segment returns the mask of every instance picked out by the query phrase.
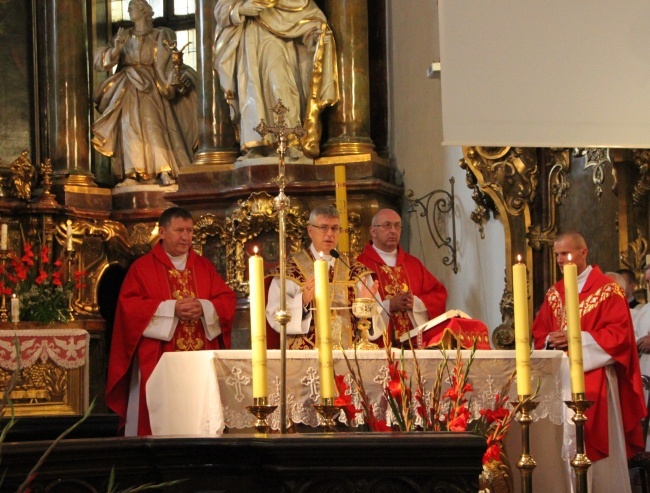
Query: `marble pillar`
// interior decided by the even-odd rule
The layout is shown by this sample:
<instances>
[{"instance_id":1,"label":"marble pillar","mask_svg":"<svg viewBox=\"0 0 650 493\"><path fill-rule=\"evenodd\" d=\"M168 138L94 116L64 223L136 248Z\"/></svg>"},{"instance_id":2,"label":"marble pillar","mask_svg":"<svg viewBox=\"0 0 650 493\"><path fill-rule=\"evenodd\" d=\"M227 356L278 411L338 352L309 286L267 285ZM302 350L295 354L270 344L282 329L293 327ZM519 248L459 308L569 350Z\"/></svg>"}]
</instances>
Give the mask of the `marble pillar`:
<instances>
[{"instance_id":1,"label":"marble pillar","mask_svg":"<svg viewBox=\"0 0 650 493\"><path fill-rule=\"evenodd\" d=\"M219 83L218 76L213 69L213 48L215 28L214 8L215 0L197 0L196 24L197 40L197 71L199 75L198 99L199 103L198 113L199 123L199 141L194 160L194 165L216 165L220 167L232 165L239 155L240 151L235 139L235 131L229 117L229 110Z\"/></svg>"},{"instance_id":2,"label":"marble pillar","mask_svg":"<svg viewBox=\"0 0 650 493\"><path fill-rule=\"evenodd\" d=\"M323 148L322 156L332 156L364 154L374 151L374 145L370 137L370 109L368 27L368 9L367 0L326 0L324 9L333 32L337 47L340 90L340 102L328 113L328 139Z\"/></svg>"},{"instance_id":3,"label":"marble pillar","mask_svg":"<svg viewBox=\"0 0 650 493\"><path fill-rule=\"evenodd\" d=\"M86 3L75 0L56 0L48 2L35 2L37 10L37 50L41 61L38 76L41 125L40 156L42 160L50 157L53 167L55 180L63 180L67 183L80 185L85 184L94 184L90 171L89 122L89 106L88 59Z\"/></svg>"}]
</instances>

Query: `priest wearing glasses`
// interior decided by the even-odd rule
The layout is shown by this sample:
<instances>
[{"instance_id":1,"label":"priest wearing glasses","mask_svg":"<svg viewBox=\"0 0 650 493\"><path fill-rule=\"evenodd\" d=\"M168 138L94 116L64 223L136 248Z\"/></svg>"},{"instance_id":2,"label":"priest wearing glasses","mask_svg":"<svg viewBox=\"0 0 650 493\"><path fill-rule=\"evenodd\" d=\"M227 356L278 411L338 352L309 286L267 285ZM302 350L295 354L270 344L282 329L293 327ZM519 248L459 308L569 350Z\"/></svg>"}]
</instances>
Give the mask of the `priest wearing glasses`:
<instances>
[{"instance_id":1,"label":"priest wearing glasses","mask_svg":"<svg viewBox=\"0 0 650 493\"><path fill-rule=\"evenodd\" d=\"M331 206L318 206L312 210L307 228L311 242L308 248L300 251L288 258L286 264L286 303L287 311L291 312L291 321L286 325L287 349L314 349L316 345L313 314L315 285L314 280L314 261L321 257L329 263L330 296L332 311L334 315L332 323L334 342L338 342L336 329L340 330L341 346L345 348L351 347L356 327L355 319L350 310L353 300L357 297L375 297L377 289L372 277L372 271L362 264L348 258L336 250L341 229L339 214L336 208ZM280 286L279 271L271 273L272 278L269 289L266 311L267 320L272 330L268 335L268 347L279 347L279 335L281 327L274 317L280 305ZM373 330L369 334L369 340L380 339L386 326L377 314L373 319Z\"/></svg>"},{"instance_id":2,"label":"priest wearing glasses","mask_svg":"<svg viewBox=\"0 0 650 493\"><path fill-rule=\"evenodd\" d=\"M365 265L374 272L373 277L378 281L379 295L383 299L381 315L384 326L388 323L390 331L389 337L396 341L403 334L445 312L446 308L447 292L446 288L434 275L429 272L420 260L404 251L399 245L402 228L401 216L391 209L381 209L372 219L370 230L370 240L357 260Z\"/></svg>"}]
</instances>

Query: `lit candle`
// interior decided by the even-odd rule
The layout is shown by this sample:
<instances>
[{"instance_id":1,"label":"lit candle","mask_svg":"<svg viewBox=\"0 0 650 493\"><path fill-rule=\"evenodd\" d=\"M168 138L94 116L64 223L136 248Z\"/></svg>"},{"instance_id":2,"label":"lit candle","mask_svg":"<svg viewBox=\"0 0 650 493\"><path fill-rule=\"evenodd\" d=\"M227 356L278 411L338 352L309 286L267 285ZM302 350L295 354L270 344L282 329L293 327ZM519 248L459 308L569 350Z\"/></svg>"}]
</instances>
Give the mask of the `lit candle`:
<instances>
[{"instance_id":1,"label":"lit candle","mask_svg":"<svg viewBox=\"0 0 650 493\"><path fill-rule=\"evenodd\" d=\"M257 246L254 249L255 254L249 258L250 313L251 335L252 363L253 393L253 398L264 398L268 396L267 372L267 349L265 315L265 301L263 277L264 270L262 257L257 254Z\"/></svg>"},{"instance_id":2,"label":"lit candle","mask_svg":"<svg viewBox=\"0 0 650 493\"><path fill-rule=\"evenodd\" d=\"M0 229L1 233L0 234L0 250L6 251L7 249L8 226L6 223L5 223L3 223Z\"/></svg>"},{"instance_id":3,"label":"lit candle","mask_svg":"<svg viewBox=\"0 0 650 493\"><path fill-rule=\"evenodd\" d=\"M71 220L67 220L66 238L67 240L67 251L72 251L73 249L73 243L72 226L72 222Z\"/></svg>"},{"instance_id":4,"label":"lit candle","mask_svg":"<svg viewBox=\"0 0 650 493\"><path fill-rule=\"evenodd\" d=\"M577 275L577 266L571 262L571 258L569 254L569 263L564 265L563 270L565 294L565 307L567 322L568 353L570 365L570 377L572 394L584 394L585 390L583 363L581 329L580 321L578 288Z\"/></svg>"},{"instance_id":5,"label":"lit candle","mask_svg":"<svg viewBox=\"0 0 650 493\"><path fill-rule=\"evenodd\" d=\"M513 283L514 313L516 356L517 386L518 396L531 396L530 344L528 309L527 272L526 265L521 262L521 255L517 256L518 261L513 267Z\"/></svg>"},{"instance_id":6,"label":"lit candle","mask_svg":"<svg viewBox=\"0 0 650 493\"><path fill-rule=\"evenodd\" d=\"M19 299L16 294L13 294L11 300L11 317L12 323L18 323L20 320L20 314Z\"/></svg>"},{"instance_id":7,"label":"lit candle","mask_svg":"<svg viewBox=\"0 0 650 493\"><path fill-rule=\"evenodd\" d=\"M315 291L314 297L316 306L316 318L315 323L319 363L320 377L320 389L321 399L335 398L335 385L334 381L331 324L330 294L329 283L329 267L328 262L322 259L322 251L321 253L321 259L314 261Z\"/></svg>"}]
</instances>

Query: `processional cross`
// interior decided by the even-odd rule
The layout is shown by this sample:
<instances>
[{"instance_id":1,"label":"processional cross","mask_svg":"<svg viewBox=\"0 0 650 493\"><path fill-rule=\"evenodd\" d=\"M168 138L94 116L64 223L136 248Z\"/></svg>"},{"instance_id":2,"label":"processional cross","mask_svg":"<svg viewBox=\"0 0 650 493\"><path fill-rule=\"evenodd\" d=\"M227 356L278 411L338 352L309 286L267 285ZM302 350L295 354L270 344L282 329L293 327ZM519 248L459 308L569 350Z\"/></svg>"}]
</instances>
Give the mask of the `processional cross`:
<instances>
[{"instance_id":1,"label":"processional cross","mask_svg":"<svg viewBox=\"0 0 650 493\"><path fill-rule=\"evenodd\" d=\"M285 242L286 232L286 212L291 202L284 192L287 181L285 175L285 163L284 159L288 144L293 139L299 140L307 133L299 122L294 128L288 127L285 118L288 108L283 105L280 98L271 111L276 115L276 126L268 126L264 119L253 129L263 137L270 133L276 136L278 143L279 168L278 175L273 181L279 185L279 194L274 200L274 205L278 212L280 287L280 305L275 314L275 319L281 326L280 336L281 354L280 408L280 433L286 434L286 326L291 319L291 312L286 310L286 246Z\"/></svg>"}]
</instances>

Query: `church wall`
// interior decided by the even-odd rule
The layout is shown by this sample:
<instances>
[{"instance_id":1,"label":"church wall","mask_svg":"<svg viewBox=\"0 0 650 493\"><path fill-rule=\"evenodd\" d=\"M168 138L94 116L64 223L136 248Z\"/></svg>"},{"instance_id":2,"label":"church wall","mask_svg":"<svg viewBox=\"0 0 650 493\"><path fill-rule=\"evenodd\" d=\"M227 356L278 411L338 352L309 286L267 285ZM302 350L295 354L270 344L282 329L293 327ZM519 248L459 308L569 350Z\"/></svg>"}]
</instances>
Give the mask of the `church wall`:
<instances>
[{"instance_id":1,"label":"church wall","mask_svg":"<svg viewBox=\"0 0 650 493\"><path fill-rule=\"evenodd\" d=\"M404 222L409 224L409 234L405 229L402 241L446 286L449 292L448 308L459 308L486 323L491 331L502 322L499 305L505 285L505 242L503 224L497 220L490 220L485 226L485 238L481 239L478 227L469 217L474 207L470 189L465 185L465 172L457 163L462 156L461 147L442 147L442 123L440 78L427 79L426 70L432 62L439 60L437 1L429 0L407 6L401 1L388 1L389 85L389 147L397 168L404 173L405 189L412 189L417 199L436 189L450 190L449 177L455 177L456 221L459 271L455 275L451 267L443 265L441 258L449 252L437 249L430 237L425 220L416 213L404 213Z\"/></svg>"}]
</instances>

